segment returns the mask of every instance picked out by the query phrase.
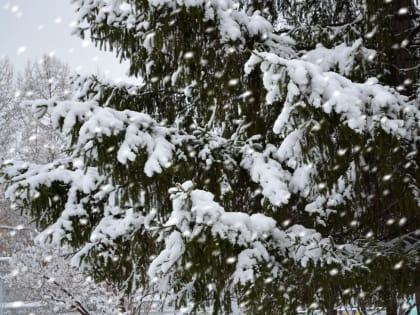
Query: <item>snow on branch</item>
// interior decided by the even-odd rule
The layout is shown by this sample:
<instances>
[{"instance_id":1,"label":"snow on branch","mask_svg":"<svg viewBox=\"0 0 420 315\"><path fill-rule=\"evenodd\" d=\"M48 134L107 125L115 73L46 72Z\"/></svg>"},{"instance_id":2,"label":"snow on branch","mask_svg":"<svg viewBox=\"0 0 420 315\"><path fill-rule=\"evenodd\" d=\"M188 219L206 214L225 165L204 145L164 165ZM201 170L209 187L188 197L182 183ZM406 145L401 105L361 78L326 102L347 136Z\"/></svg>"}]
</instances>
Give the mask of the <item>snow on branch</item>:
<instances>
[{"instance_id":1,"label":"snow on branch","mask_svg":"<svg viewBox=\"0 0 420 315\"><path fill-rule=\"evenodd\" d=\"M134 161L140 149L145 149L148 157L144 167L145 174L150 177L155 173L161 173L162 169L170 166L176 144L180 144L186 138L179 134L177 129L165 127L160 125L152 118L146 114L128 110L119 111L106 107L101 107L95 101L87 102L82 102L68 101L58 102L50 100L38 100L23 103L23 106L31 106L34 114L41 115L48 113L51 117L54 128L60 128L65 134L70 134L75 127L80 124L80 129L76 137L77 139L76 150L83 152L90 152L95 141L101 142L104 138L124 134L123 140L119 144L117 158L120 163L125 164L129 161Z\"/></svg>"},{"instance_id":2,"label":"snow on branch","mask_svg":"<svg viewBox=\"0 0 420 315\"><path fill-rule=\"evenodd\" d=\"M300 225L295 225L285 230L280 229L274 219L260 213L250 215L242 212L227 212L214 199L214 195L203 190L195 189L192 182L186 182L180 186L172 190L173 211L162 231L161 239L165 239L165 247L150 265L148 273L154 284L159 288L163 290L172 277L171 275L181 263L182 257L188 250L188 243L200 236L205 231L210 231L213 238L226 240L233 246L239 246L242 250L237 257L232 258L232 262L236 262L236 270L231 276L232 284L239 283L253 282L257 276L258 264L278 262L278 256L289 258L305 268L309 262L323 266L334 264L342 266L343 272L361 264L356 258L360 252L354 245L335 245L329 238L325 238L315 230L306 228ZM281 271L281 266L277 263L272 266L273 277Z\"/></svg>"},{"instance_id":3,"label":"snow on branch","mask_svg":"<svg viewBox=\"0 0 420 315\"><path fill-rule=\"evenodd\" d=\"M419 125L420 111L414 102L410 102L407 97L400 94L392 88L378 84L376 79L370 79L364 83L355 83L343 76L333 72L326 72L319 66L310 62L296 59L288 60L271 53L261 52L254 52L246 64L244 69L248 74L259 64L263 75L263 80L267 93L266 101L271 104L276 100L285 99L283 108L274 126L274 131L284 137L298 127L290 124L291 117L299 114L299 108L306 105L328 114L335 113L340 115L342 123L359 132L367 132L373 134L377 127L381 128L388 133L400 139L414 139ZM287 95L282 94L279 87L287 76ZM297 124L302 123L298 117Z\"/></svg>"},{"instance_id":4,"label":"snow on branch","mask_svg":"<svg viewBox=\"0 0 420 315\"><path fill-rule=\"evenodd\" d=\"M50 202L61 202L63 207L62 211L55 221L51 222L47 219L47 211L40 216L46 220L43 224L49 225L48 229L44 230L37 238L43 242L47 239L51 239L52 243L59 244L67 237L72 238L68 235L74 230L72 218L87 216L86 205L92 201L88 198L80 198L80 196L87 196L101 190L104 182L104 177L99 174L96 168L90 167L84 170L71 159L67 158L59 161L43 165L31 164L18 161L10 162L5 163L2 167L2 172L9 178L10 183L6 190L6 197L13 202L22 202L26 204L30 202L35 202L40 196L40 190L44 187L49 187L56 186L65 189L65 195L58 194L50 196ZM102 199L96 198L97 202Z\"/></svg>"},{"instance_id":5,"label":"snow on branch","mask_svg":"<svg viewBox=\"0 0 420 315\"><path fill-rule=\"evenodd\" d=\"M82 32L86 29L84 21L91 21L91 27L98 25L105 24L115 29L129 30L137 36L141 38L141 46L145 47L147 50L151 50L153 46L153 39L155 32L153 24L149 22L148 16L142 12L151 11L156 11L170 16L179 12L179 9L186 8L199 8L203 10L205 21L215 21L221 38L224 42L244 41L245 36L255 37L260 36L267 46L271 47L288 55L292 54L292 50L289 47L295 43L290 37L277 35L271 22L261 14L260 10L247 10L241 7L241 1L235 0L228 0L224 1L214 0L209 1L199 0L184 0L180 1L164 0L152 0L144 1L140 4L133 4L132 2L115 0L110 1L102 0L87 1L85 0L72 0L76 5L79 18L78 23L78 27L75 31ZM93 24L91 20L93 16L95 19ZM146 5L147 10L143 9Z\"/></svg>"},{"instance_id":6,"label":"snow on branch","mask_svg":"<svg viewBox=\"0 0 420 315\"><path fill-rule=\"evenodd\" d=\"M376 52L373 50L365 48L361 39L357 39L351 46L347 46L344 42L330 49L318 44L316 48L307 52L302 56L302 60L308 61L321 67L324 72L331 71L335 71L344 76L349 76L356 66L357 62L364 61L371 61L376 56Z\"/></svg>"},{"instance_id":7,"label":"snow on branch","mask_svg":"<svg viewBox=\"0 0 420 315\"><path fill-rule=\"evenodd\" d=\"M245 146L242 148L243 158L241 164L242 167L248 170L253 181L260 184L262 188L262 193L274 206L280 206L288 203L291 193L288 186L288 182L291 180L290 172L286 171L279 162L271 157L272 154L276 155L276 148L272 145L268 145L266 149L262 153L258 152L249 146Z\"/></svg>"}]
</instances>

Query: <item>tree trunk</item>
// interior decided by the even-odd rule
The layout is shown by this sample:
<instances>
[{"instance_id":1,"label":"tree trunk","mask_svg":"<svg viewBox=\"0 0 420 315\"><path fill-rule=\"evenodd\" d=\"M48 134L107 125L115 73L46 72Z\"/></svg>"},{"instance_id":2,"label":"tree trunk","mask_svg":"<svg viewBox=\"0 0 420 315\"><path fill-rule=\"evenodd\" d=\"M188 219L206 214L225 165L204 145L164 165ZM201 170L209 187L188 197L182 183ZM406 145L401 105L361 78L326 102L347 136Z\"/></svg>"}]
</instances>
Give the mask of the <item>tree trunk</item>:
<instances>
[{"instance_id":1,"label":"tree trunk","mask_svg":"<svg viewBox=\"0 0 420 315\"><path fill-rule=\"evenodd\" d=\"M391 299L388 303L386 310L386 314L389 315L399 315L398 312L398 304L396 300L397 299Z\"/></svg>"},{"instance_id":2,"label":"tree trunk","mask_svg":"<svg viewBox=\"0 0 420 315\"><path fill-rule=\"evenodd\" d=\"M416 83L416 67L418 63L415 53L411 48L412 42L411 33L415 25L414 10L412 0L399 0L397 1L393 0L390 5L391 9L390 14L393 14L391 20L391 30L393 31L395 40L393 49L395 53L391 55L391 79L394 86L403 86L406 88L402 92L408 95L413 93L412 83ZM405 8L408 13L401 14ZM409 80L410 84L403 84Z\"/></svg>"},{"instance_id":3,"label":"tree trunk","mask_svg":"<svg viewBox=\"0 0 420 315\"><path fill-rule=\"evenodd\" d=\"M407 95L411 95L414 91L412 83L416 83L417 77L416 67L419 65L419 60L415 53L415 34L416 19L415 10L412 0L396 0L385 2L382 0L369 0L367 7L367 17L369 21L367 27L368 34L373 34L373 36L366 39L369 47L378 51L378 60L383 68L379 69L383 75L380 79L383 83L400 88L400 92Z\"/></svg>"},{"instance_id":4,"label":"tree trunk","mask_svg":"<svg viewBox=\"0 0 420 315\"><path fill-rule=\"evenodd\" d=\"M327 315L337 315L337 312L333 306L331 307L329 307L327 311Z\"/></svg>"}]
</instances>

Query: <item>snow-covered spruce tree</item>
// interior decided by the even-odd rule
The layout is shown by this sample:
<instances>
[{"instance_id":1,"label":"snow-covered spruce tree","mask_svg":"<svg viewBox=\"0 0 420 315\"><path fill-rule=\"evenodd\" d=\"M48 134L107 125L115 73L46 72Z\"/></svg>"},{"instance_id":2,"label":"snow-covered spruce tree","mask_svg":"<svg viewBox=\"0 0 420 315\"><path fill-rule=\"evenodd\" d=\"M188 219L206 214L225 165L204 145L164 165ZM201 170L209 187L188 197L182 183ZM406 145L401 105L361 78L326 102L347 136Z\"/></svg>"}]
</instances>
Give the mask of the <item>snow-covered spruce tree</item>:
<instances>
[{"instance_id":1,"label":"snow-covered spruce tree","mask_svg":"<svg viewBox=\"0 0 420 315\"><path fill-rule=\"evenodd\" d=\"M55 125L71 138L72 156L46 165L27 164L16 161L3 166L3 173L9 185L7 195L36 218L44 231L38 240L69 243L77 249L73 262L92 267L96 279L111 281L127 291L122 311L136 315L141 307L142 298L152 298L192 312L208 307L215 314L229 313L234 306L249 314L295 314L297 306L318 307L327 310L367 291L373 298L376 291L366 279L377 253L384 247L396 255L386 255L382 264L402 260L398 245L408 241L410 245L403 264L411 271L418 269L418 150L419 109L415 101L370 77L375 68L375 51L363 47L364 41L341 27L342 35L321 46L301 36L280 35L286 14L276 1L165 1L149 0L135 1L75 0L80 18L77 33L83 37L89 36L99 47L116 51L118 57L130 61L130 74L145 79L140 86L103 82L94 77L75 79L79 92L73 101L39 100L27 103L37 116L50 115ZM286 26L294 34L299 31L299 25ZM376 224L393 219L401 224Z\"/></svg>"},{"instance_id":2,"label":"snow-covered spruce tree","mask_svg":"<svg viewBox=\"0 0 420 315\"><path fill-rule=\"evenodd\" d=\"M346 73L340 72L353 81L362 83L371 76L375 76L381 83L392 86L412 100L418 109L418 104L413 99L418 98L418 92L420 71L419 36L419 10L411 0L378 1L343 1L339 0L325 1L282 1L284 14L290 25L299 25L299 27L289 27L300 48L306 51L316 47L333 47L341 41L350 45L355 42L375 50L367 55L369 62L358 62L351 66L347 63L349 59L345 54L350 52L342 49L342 55L335 59L325 54L311 59L321 65L332 65L331 70L341 72L336 67L350 66ZM418 221L418 197L414 198L414 205L401 206L407 202L405 189L414 189L413 196L418 195L418 145L415 141L413 145L395 144L393 158L389 157L387 145L373 146L372 154L365 159L372 166L364 168L367 179L359 186L370 199L369 212L366 217L367 221L357 219L352 224L357 224L356 234L352 235L349 231L340 235L349 241L358 239L363 235L369 235L369 241L364 246L364 255L370 257L365 260L370 262L368 272L355 279L356 291L363 291L362 298L358 298L359 304L375 304L386 305L389 314L397 314L397 298L404 298L406 294L416 293L420 305L419 263L417 258L419 248ZM401 176L388 184L391 189L383 186L383 177L372 175L378 170L384 175L386 167L392 176L396 169ZM349 281L345 281L341 291L348 292ZM387 167L383 164L387 159L393 160ZM394 187L404 187L399 193ZM347 294L348 299L353 298L354 294ZM404 207L413 211L401 211ZM333 60L339 60L335 66ZM418 131L414 134L418 137ZM411 177L413 182L409 184ZM310 55L315 56L313 51Z\"/></svg>"}]
</instances>

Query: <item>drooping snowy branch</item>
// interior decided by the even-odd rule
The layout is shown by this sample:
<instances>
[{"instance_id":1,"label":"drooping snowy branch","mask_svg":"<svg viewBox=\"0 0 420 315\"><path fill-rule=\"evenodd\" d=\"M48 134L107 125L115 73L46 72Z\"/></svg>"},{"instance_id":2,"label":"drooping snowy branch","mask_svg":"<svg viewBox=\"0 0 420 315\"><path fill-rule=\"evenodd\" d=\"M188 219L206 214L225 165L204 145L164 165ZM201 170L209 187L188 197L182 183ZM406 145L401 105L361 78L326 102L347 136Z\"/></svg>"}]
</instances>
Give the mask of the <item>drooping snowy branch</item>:
<instances>
[{"instance_id":1,"label":"drooping snowy branch","mask_svg":"<svg viewBox=\"0 0 420 315\"><path fill-rule=\"evenodd\" d=\"M334 71L344 76L349 77L355 69L358 62L372 62L376 55L375 51L364 47L361 39L358 39L350 46L343 43L330 49L324 47L320 44L314 49L309 51L302 56L302 60L310 62L321 67L322 71L326 72L330 71Z\"/></svg>"},{"instance_id":2,"label":"drooping snowy branch","mask_svg":"<svg viewBox=\"0 0 420 315\"><path fill-rule=\"evenodd\" d=\"M357 132L367 132L372 133L378 127L399 138L411 139L415 138L419 122L420 113L415 103L411 102L404 96L400 94L393 89L379 84L375 79L371 79L364 83L354 83L345 77L333 72L324 72L321 67L310 62L299 60L288 60L271 53L261 53L255 52L245 66L247 74L259 63L263 74L264 85L267 91L267 102L272 103L275 99L285 98L284 106L274 126L274 131L284 137L288 135L294 128L298 128L301 121L294 116L302 106L310 106L327 114L336 113L340 115L341 122ZM282 95L279 89L280 79L288 77L287 95ZM293 118L294 124L287 123Z\"/></svg>"},{"instance_id":3,"label":"drooping snowy branch","mask_svg":"<svg viewBox=\"0 0 420 315\"><path fill-rule=\"evenodd\" d=\"M150 177L155 173L161 173L163 168L170 166L175 144L180 144L184 140L184 136L180 135L175 128L162 127L148 115L128 110L124 111L119 111L104 107L100 107L95 101L87 102L79 102L69 101L59 102L43 100L38 100L33 102L23 103L24 106L31 106L34 114L43 115L46 111L51 117L54 128L60 128L65 134L69 134L77 125L81 125L80 129L76 137L77 141L76 150L87 153L92 154L94 159L98 157L92 150L95 141L100 141L105 137L109 137L124 134L122 141L120 140L117 155L117 159L120 163L125 164L129 161L134 161L139 150L145 149L148 157L144 167L145 174Z\"/></svg>"},{"instance_id":4,"label":"drooping snowy branch","mask_svg":"<svg viewBox=\"0 0 420 315\"><path fill-rule=\"evenodd\" d=\"M207 230L214 239L220 239L228 241L232 246L241 248L237 257L231 257L231 263L236 263L236 271L231 275L229 280L232 284L254 282L258 274L258 265L272 263L272 276L279 277L284 271L278 261L278 257L291 259L303 267L307 266L309 262L323 266L333 265L339 265L344 272L358 266L363 262L356 257L362 258L360 249L350 244L334 245L329 238L324 237L313 229L308 229L300 225L294 225L285 230L278 227L274 219L259 213L250 215L242 212L227 212L214 200L214 196L210 192L194 189L193 182L187 182L172 190L173 211L169 219L164 225L161 239L165 239L165 248L151 263L147 273L159 290L166 290L168 285L175 285L171 282L176 278L173 274L183 263L183 257L189 250L189 243L200 237ZM171 232L165 232L169 228Z\"/></svg>"}]
</instances>

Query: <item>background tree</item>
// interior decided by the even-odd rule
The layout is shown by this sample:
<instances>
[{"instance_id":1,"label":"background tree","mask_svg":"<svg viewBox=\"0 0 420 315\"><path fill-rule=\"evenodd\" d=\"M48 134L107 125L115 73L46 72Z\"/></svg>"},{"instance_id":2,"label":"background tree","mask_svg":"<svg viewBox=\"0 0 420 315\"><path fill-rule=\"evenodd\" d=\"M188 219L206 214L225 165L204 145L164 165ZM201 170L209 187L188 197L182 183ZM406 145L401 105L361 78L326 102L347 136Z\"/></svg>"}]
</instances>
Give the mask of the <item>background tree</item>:
<instances>
[{"instance_id":1,"label":"background tree","mask_svg":"<svg viewBox=\"0 0 420 315\"><path fill-rule=\"evenodd\" d=\"M16 150L15 155L24 160L35 162L50 162L63 155L65 142L62 136L52 128L50 119L47 115L40 120L34 119L27 109L19 109L20 102L24 99L50 99L63 100L71 98L72 89L71 85L70 72L67 65L56 58L45 55L38 61L28 61L22 73L18 75L16 87L19 95L14 110L15 114L19 115L19 121L21 132L18 136L19 140Z\"/></svg>"},{"instance_id":2,"label":"background tree","mask_svg":"<svg viewBox=\"0 0 420 315\"><path fill-rule=\"evenodd\" d=\"M96 283L85 273L71 266L66 256L70 254L70 249L63 247L58 248L52 247L42 247L34 245L32 246L27 246L16 252L12 256L9 263L12 269L6 280L11 287L24 293L26 301L34 301L43 302L56 312L66 310L74 311L81 315L106 314L114 315L119 313L119 298L112 288L103 283Z\"/></svg>"},{"instance_id":3,"label":"background tree","mask_svg":"<svg viewBox=\"0 0 420 315\"><path fill-rule=\"evenodd\" d=\"M17 104L16 100L15 77L15 72L11 63L7 58L0 59L0 123L1 127L0 142L2 149L0 157L2 161L15 156L17 138L15 125L19 123L19 115L16 109ZM3 195L4 191L2 188L2 194L0 198L0 231L2 239L1 256L10 256L13 251L14 245L15 235L19 233L28 234L23 230L15 227L27 222L27 221L19 216L19 214L12 210L9 202L6 201Z\"/></svg>"},{"instance_id":4,"label":"background tree","mask_svg":"<svg viewBox=\"0 0 420 315\"><path fill-rule=\"evenodd\" d=\"M0 143L2 147L0 158L3 161L11 158L22 159L33 162L47 162L63 155L63 138L52 128L47 116L40 121L33 118L28 110L19 106L23 98L30 98L35 99L45 97L54 97L58 99L64 99L70 97L71 91L68 66L53 57L44 56L40 61L34 62L29 61L23 72L16 74L11 63L7 58L1 59L0 64ZM33 243L33 238L37 233L31 222L33 219L16 211L14 204L4 200L4 188L2 184L0 202L0 233L2 240L0 252L0 257L8 257ZM23 300L24 292L5 286L4 291L5 300L10 301L14 299Z\"/></svg>"},{"instance_id":5,"label":"background tree","mask_svg":"<svg viewBox=\"0 0 420 315\"><path fill-rule=\"evenodd\" d=\"M13 113L12 109L14 105L15 100L14 77L14 71L12 66L10 62L7 58L2 58L0 61L0 106L2 131L1 144L3 148L11 149L14 137L13 136L13 132L11 128L5 128L10 124L13 119ZM10 152L6 152L5 153L3 149L3 154L7 156L8 154L10 157Z\"/></svg>"}]
</instances>

